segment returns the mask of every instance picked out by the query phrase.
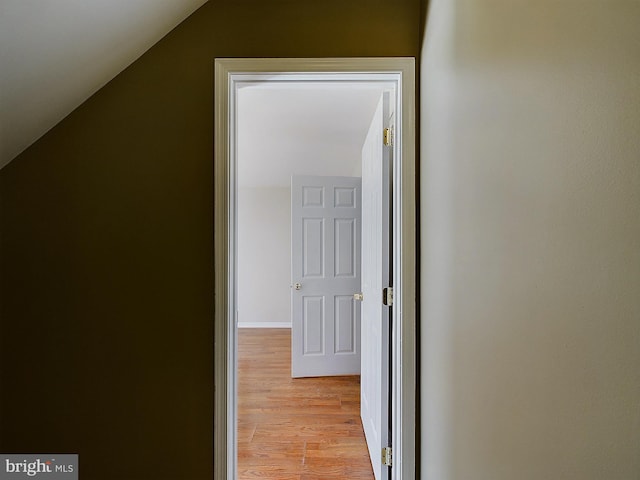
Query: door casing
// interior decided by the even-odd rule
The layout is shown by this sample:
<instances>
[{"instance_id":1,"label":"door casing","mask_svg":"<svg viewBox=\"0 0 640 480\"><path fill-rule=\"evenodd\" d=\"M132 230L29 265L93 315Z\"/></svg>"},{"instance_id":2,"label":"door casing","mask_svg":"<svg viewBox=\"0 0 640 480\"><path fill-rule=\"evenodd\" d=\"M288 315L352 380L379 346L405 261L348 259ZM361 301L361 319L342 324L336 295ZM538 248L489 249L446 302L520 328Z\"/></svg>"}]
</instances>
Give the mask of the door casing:
<instances>
[{"instance_id":1,"label":"door casing","mask_svg":"<svg viewBox=\"0 0 640 480\"><path fill-rule=\"evenodd\" d=\"M215 59L214 94L214 375L214 480L235 480L237 476L236 402L237 398L237 337L236 333L237 211L237 89L248 82L280 82L301 81L324 82L395 82L396 120L393 151L393 272L394 300L391 338L392 346L392 379L391 386L393 467L391 471L393 480L415 480L416 410L416 271L415 110L415 59L406 57L385 57L381 58L253 58Z\"/></svg>"}]
</instances>

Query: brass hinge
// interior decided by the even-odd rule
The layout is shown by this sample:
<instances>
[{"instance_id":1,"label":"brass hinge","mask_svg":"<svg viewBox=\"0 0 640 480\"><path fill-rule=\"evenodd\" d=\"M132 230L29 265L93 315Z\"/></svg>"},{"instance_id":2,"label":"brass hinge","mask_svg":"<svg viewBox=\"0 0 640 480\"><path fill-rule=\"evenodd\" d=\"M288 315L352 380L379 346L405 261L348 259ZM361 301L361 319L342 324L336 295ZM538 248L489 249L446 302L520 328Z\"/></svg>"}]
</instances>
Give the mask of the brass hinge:
<instances>
[{"instance_id":1,"label":"brass hinge","mask_svg":"<svg viewBox=\"0 0 640 480\"><path fill-rule=\"evenodd\" d=\"M385 466L391 467L392 465L392 448L390 447L383 447L382 450L382 464Z\"/></svg>"},{"instance_id":2,"label":"brass hinge","mask_svg":"<svg viewBox=\"0 0 640 480\"><path fill-rule=\"evenodd\" d=\"M393 144L393 132L391 128L384 128L383 133L383 144L386 146L392 146Z\"/></svg>"},{"instance_id":3,"label":"brass hinge","mask_svg":"<svg viewBox=\"0 0 640 480\"><path fill-rule=\"evenodd\" d=\"M384 288L383 289L383 305L388 306L392 306L393 304L393 287L386 287Z\"/></svg>"}]
</instances>

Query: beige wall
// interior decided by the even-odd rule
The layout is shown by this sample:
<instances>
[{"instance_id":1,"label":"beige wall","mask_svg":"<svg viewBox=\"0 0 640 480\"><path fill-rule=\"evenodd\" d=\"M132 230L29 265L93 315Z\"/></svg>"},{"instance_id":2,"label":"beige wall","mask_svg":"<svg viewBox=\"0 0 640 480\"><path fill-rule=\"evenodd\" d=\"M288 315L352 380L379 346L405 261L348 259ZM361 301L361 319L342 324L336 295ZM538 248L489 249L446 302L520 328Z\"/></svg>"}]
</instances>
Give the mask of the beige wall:
<instances>
[{"instance_id":1,"label":"beige wall","mask_svg":"<svg viewBox=\"0 0 640 480\"><path fill-rule=\"evenodd\" d=\"M640 478L640 33L640 3L621 0L589 1L435 0L431 2L422 58L421 155L422 261L422 478L444 480L630 480Z\"/></svg>"},{"instance_id":2,"label":"beige wall","mask_svg":"<svg viewBox=\"0 0 640 480\"><path fill-rule=\"evenodd\" d=\"M420 0L210 1L171 33L0 172L0 452L79 452L82 479L212 479L213 440L213 61L215 57L418 56Z\"/></svg>"}]
</instances>

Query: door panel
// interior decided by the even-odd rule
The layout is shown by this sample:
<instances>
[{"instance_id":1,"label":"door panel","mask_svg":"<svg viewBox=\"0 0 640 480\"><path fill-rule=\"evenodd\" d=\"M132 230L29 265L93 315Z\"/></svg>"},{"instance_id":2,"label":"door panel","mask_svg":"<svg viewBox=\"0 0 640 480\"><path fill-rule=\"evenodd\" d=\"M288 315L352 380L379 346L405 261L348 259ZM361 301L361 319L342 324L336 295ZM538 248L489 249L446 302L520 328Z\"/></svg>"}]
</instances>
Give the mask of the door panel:
<instances>
[{"instance_id":1,"label":"door panel","mask_svg":"<svg viewBox=\"0 0 640 480\"><path fill-rule=\"evenodd\" d=\"M360 292L361 235L360 230L361 202L360 197L361 179L353 177L327 177L293 176L292 181L292 296L292 377L360 374L360 305L355 302L353 295Z\"/></svg>"},{"instance_id":2,"label":"door panel","mask_svg":"<svg viewBox=\"0 0 640 480\"><path fill-rule=\"evenodd\" d=\"M334 228L335 238L334 242L335 262L334 270L336 277L349 278L356 278L356 273L355 269L356 265L356 223L354 218L349 219L335 219L334 224Z\"/></svg>"},{"instance_id":3,"label":"door panel","mask_svg":"<svg viewBox=\"0 0 640 480\"><path fill-rule=\"evenodd\" d=\"M335 296L335 354L357 354L356 347L356 310L353 295L349 296Z\"/></svg>"},{"instance_id":4,"label":"door panel","mask_svg":"<svg viewBox=\"0 0 640 480\"><path fill-rule=\"evenodd\" d=\"M323 246L324 240L324 218L303 218L303 245L302 245L304 269L302 279L316 278L320 278L324 277L324 263L323 254L324 250Z\"/></svg>"},{"instance_id":5,"label":"door panel","mask_svg":"<svg viewBox=\"0 0 640 480\"><path fill-rule=\"evenodd\" d=\"M362 153L362 186L363 194L362 217L362 339L361 416L376 480L388 478L388 467L382 466L381 455L381 448L389 445L389 371L390 317L389 307L382 305L382 294L383 288L390 286L389 248L390 244L390 203L391 161L390 148L383 145L383 130L386 118L384 97L381 97L364 143Z\"/></svg>"},{"instance_id":6,"label":"door panel","mask_svg":"<svg viewBox=\"0 0 640 480\"><path fill-rule=\"evenodd\" d=\"M320 296L306 296L302 298L304 303L303 315L304 355L320 355L324 354L324 332L325 328L324 305L324 297Z\"/></svg>"}]
</instances>

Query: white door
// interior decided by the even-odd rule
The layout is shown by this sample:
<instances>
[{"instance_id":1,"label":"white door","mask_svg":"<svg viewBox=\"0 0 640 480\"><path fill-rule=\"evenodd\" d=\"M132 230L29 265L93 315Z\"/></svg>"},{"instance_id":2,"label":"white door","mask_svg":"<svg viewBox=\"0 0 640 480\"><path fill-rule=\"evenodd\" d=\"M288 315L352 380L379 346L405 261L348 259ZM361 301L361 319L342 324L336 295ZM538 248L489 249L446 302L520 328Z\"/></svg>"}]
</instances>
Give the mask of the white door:
<instances>
[{"instance_id":1,"label":"white door","mask_svg":"<svg viewBox=\"0 0 640 480\"><path fill-rule=\"evenodd\" d=\"M361 178L349 177L293 176L292 184L292 377L301 377L360 374L360 304L354 300L354 294L360 292Z\"/></svg>"},{"instance_id":2,"label":"white door","mask_svg":"<svg viewBox=\"0 0 640 480\"><path fill-rule=\"evenodd\" d=\"M388 467L382 465L381 449L389 445L389 376L390 314L389 307L382 305L383 288L390 286L390 250L391 148L383 145L383 129L389 116L385 105L389 103L385 95L380 99L362 149L362 188L363 192L362 219L362 327L361 416L374 472L376 480L388 479Z\"/></svg>"}]
</instances>

